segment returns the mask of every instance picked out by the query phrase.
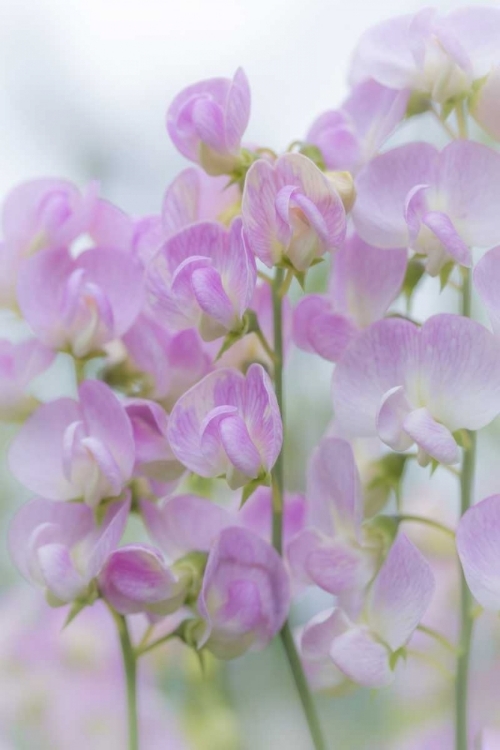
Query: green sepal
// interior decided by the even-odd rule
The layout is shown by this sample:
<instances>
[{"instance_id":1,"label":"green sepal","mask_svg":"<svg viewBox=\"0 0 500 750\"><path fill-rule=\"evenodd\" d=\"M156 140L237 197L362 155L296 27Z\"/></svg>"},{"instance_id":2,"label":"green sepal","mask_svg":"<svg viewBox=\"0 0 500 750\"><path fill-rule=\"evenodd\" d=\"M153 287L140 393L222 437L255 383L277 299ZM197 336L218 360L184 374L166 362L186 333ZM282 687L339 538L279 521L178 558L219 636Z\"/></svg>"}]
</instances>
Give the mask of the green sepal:
<instances>
[{"instance_id":1,"label":"green sepal","mask_svg":"<svg viewBox=\"0 0 500 750\"><path fill-rule=\"evenodd\" d=\"M268 474L263 476L255 478L245 485L242 490L241 502L240 503L240 509L244 505L254 492L261 486L270 486L271 482L271 476Z\"/></svg>"},{"instance_id":2,"label":"green sepal","mask_svg":"<svg viewBox=\"0 0 500 750\"><path fill-rule=\"evenodd\" d=\"M437 469L440 465L440 462L435 459L436 458L431 458L430 463L430 468L431 466L430 472L430 476L432 477Z\"/></svg>"},{"instance_id":3,"label":"green sepal","mask_svg":"<svg viewBox=\"0 0 500 750\"><path fill-rule=\"evenodd\" d=\"M425 267L421 261L413 257L408 263L406 272L402 287L403 293L409 301L410 300L416 288L425 272Z\"/></svg>"},{"instance_id":4,"label":"green sepal","mask_svg":"<svg viewBox=\"0 0 500 750\"><path fill-rule=\"evenodd\" d=\"M92 581L89 585L87 592L72 603L70 610L62 628L65 629L77 616L80 612L88 606L91 606L98 599L100 595L95 581ZM46 601L49 601L48 596Z\"/></svg>"},{"instance_id":5,"label":"green sepal","mask_svg":"<svg viewBox=\"0 0 500 750\"><path fill-rule=\"evenodd\" d=\"M414 116L422 114L430 109L431 103L429 97L422 93L415 91L410 95L407 106L405 116L408 119Z\"/></svg>"},{"instance_id":6,"label":"green sepal","mask_svg":"<svg viewBox=\"0 0 500 750\"><path fill-rule=\"evenodd\" d=\"M401 648L391 653L389 659L389 665L392 671L394 671L398 661L402 659L406 660L407 655L405 647L401 647Z\"/></svg>"},{"instance_id":7,"label":"green sepal","mask_svg":"<svg viewBox=\"0 0 500 750\"><path fill-rule=\"evenodd\" d=\"M453 437L458 445L460 447L465 450L470 450L472 443L469 433L466 429L461 429L453 433Z\"/></svg>"},{"instance_id":8,"label":"green sepal","mask_svg":"<svg viewBox=\"0 0 500 750\"><path fill-rule=\"evenodd\" d=\"M447 284L450 276L455 266L454 261L449 261L442 267L439 273L440 285L440 290L443 291Z\"/></svg>"},{"instance_id":9,"label":"green sepal","mask_svg":"<svg viewBox=\"0 0 500 750\"><path fill-rule=\"evenodd\" d=\"M326 166L322 151L316 145L309 143L302 143L299 149L299 153L305 156L311 160L320 170L324 171L326 170Z\"/></svg>"}]
</instances>

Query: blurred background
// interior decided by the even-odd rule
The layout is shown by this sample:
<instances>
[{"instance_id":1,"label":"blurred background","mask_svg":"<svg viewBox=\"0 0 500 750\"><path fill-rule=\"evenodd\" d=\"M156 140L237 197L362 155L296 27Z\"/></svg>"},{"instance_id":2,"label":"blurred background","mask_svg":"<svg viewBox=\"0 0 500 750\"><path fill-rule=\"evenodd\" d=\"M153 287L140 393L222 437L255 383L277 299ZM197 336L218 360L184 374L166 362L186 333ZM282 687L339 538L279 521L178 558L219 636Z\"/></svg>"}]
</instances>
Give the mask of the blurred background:
<instances>
[{"instance_id":1,"label":"blurred background","mask_svg":"<svg viewBox=\"0 0 500 750\"><path fill-rule=\"evenodd\" d=\"M338 107L347 91L346 76L350 54L364 28L392 15L417 10L429 3L406 0L292 0L66 0L3 0L0 4L0 195L17 183L38 176L59 176L83 184L91 178L101 181L101 194L134 215L158 212L165 187L184 164L167 137L164 125L166 108L176 93L190 83L213 76L231 76L240 64L246 70L252 89L252 115L247 140L279 150L303 135L320 111ZM175 653L150 666L167 697L154 704L161 716L177 716L175 732L168 719L157 748L204 750L310 750L310 743L287 667L278 644L264 653L248 656L232 663L208 686L197 664ZM318 701L331 748L366 750L448 748L449 723L445 717L452 684L448 675L433 664L418 667L410 664L394 688L376 693L364 690L336 697L321 695ZM26 597L6 593L10 584L19 581L4 552L7 520L24 497L20 488L8 474L4 453L15 428L2 428L0 579L6 592L0 610L0 683L1 711L19 710L13 695L27 690L18 669L14 677L8 658L50 618L53 636L50 648L41 642L35 656L41 663L37 680L46 687L46 677L74 662L87 638L83 622L68 648L58 646L57 618L33 603L38 593L29 591L29 615L24 616ZM331 366L294 351L288 369L289 453L294 456L294 469L289 478L290 489L303 489L306 456L323 432L331 416L329 393ZM408 505L452 523L456 512L457 490L454 479L439 470L432 480L421 472L408 480ZM482 682L475 695L483 713L494 712L494 693L488 688L498 682L498 636L486 619L482 626L490 650L478 647L477 662L483 666ZM498 450L498 425L494 425L481 441L483 469L478 475L478 498L498 490L497 478L491 468ZM418 302L423 311L454 308L455 299L445 294L438 298L438 281L430 280ZM72 746L71 730L59 744L44 744L39 735L15 739L4 748L57 749ZM436 558L437 569L448 565L431 533L419 540ZM306 598L297 609L297 622L303 621L320 606ZM453 597L446 574L439 603L451 611ZM68 707L61 721L78 730L74 705ZM111 732L102 748L121 750L125 745ZM68 679L65 671L51 681L62 694ZM437 5L443 13L459 4L442 0ZM27 712L37 727L37 701ZM426 734L413 736L412 727L423 724ZM428 139L438 139L429 124ZM177 731L188 737L177 744ZM109 692L101 700L111 701Z\"/></svg>"}]
</instances>

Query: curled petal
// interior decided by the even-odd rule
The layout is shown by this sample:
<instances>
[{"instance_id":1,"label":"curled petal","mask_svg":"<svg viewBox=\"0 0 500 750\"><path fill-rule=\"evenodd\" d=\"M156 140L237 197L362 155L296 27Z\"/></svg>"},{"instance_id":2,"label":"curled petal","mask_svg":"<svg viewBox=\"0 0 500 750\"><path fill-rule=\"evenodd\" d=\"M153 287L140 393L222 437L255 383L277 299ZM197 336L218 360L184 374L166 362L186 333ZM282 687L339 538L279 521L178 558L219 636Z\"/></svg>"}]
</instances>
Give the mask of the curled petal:
<instances>
[{"instance_id":1,"label":"curled petal","mask_svg":"<svg viewBox=\"0 0 500 750\"><path fill-rule=\"evenodd\" d=\"M485 609L496 611L500 611L500 495L493 495L480 502L465 513L458 526L456 540L458 552L467 582L474 596Z\"/></svg>"}]
</instances>

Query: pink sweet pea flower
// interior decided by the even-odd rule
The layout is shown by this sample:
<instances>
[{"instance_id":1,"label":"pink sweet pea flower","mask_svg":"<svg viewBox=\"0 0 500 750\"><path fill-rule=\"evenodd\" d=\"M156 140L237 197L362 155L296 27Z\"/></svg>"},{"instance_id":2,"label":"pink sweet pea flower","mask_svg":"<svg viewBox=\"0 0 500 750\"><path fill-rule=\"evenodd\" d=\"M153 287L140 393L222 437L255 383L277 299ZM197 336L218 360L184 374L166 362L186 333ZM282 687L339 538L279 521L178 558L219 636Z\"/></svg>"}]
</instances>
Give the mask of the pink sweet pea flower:
<instances>
[{"instance_id":1,"label":"pink sweet pea flower","mask_svg":"<svg viewBox=\"0 0 500 750\"><path fill-rule=\"evenodd\" d=\"M24 419L39 404L30 392L31 382L51 365L54 359L54 352L33 339L18 343L14 343L0 338L0 419L5 421Z\"/></svg>"},{"instance_id":2,"label":"pink sweet pea flower","mask_svg":"<svg viewBox=\"0 0 500 750\"><path fill-rule=\"evenodd\" d=\"M452 142L439 153L432 145L421 143L407 144L378 156L359 173L356 183L357 200L353 210L353 219L357 231L364 240L380 248L409 247L417 253L427 255L427 271L432 275L438 274L443 265L450 260L467 267L472 265L471 247L490 247L500 241L500 230L497 218L497 208L500 201L500 155L488 147L469 141L461 140Z\"/></svg>"},{"instance_id":3,"label":"pink sweet pea flower","mask_svg":"<svg viewBox=\"0 0 500 750\"><path fill-rule=\"evenodd\" d=\"M372 78L385 86L397 89L411 89L442 103L452 98L466 95L470 90L473 82L488 74L494 64L499 62L498 37L500 30L500 11L494 8L471 7L458 9L441 19L435 9L427 8L412 15L399 16L380 23L363 34L352 59L350 78L353 85Z\"/></svg>"},{"instance_id":4,"label":"pink sweet pea flower","mask_svg":"<svg viewBox=\"0 0 500 750\"><path fill-rule=\"evenodd\" d=\"M252 364L245 377L236 370L222 369L208 375L179 399L170 416L167 436L174 454L190 470L204 477L215 477L224 475L233 490L250 481L267 475L274 465L281 449L283 437L282 424L276 397L269 377L261 365Z\"/></svg>"},{"instance_id":5,"label":"pink sweet pea flower","mask_svg":"<svg viewBox=\"0 0 500 750\"><path fill-rule=\"evenodd\" d=\"M197 645L208 649L219 658L228 659L238 656L250 649L255 650L264 648L280 630L287 617L290 600L288 577L281 558L269 544L248 530L232 526L221 532L210 552L198 601L198 610L205 623L197 639Z\"/></svg>"},{"instance_id":6,"label":"pink sweet pea flower","mask_svg":"<svg viewBox=\"0 0 500 750\"><path fill-rule=\"evenodd\" d=\"M174 612L182 606L189 587L189 577L180 576L170 569L160 553L151 547L143 545L128 545L111 552L100 572L98 582L100 593L117 612L126 615L142 612L163 616Z\"/></svg>"},{"instance_id":7,"label":"pink sweet pea flower","mask_svg":"<svg viewBox=\"0 0 500 750\"><path fill-rule=\"evenodd\" d=\"M183 393L207 374L211 368L210 357L204 348L198 332L193 328L178 332L171 332L149 316L142 313L123 338L133 373L138 369L137 376L139 381L138 390L152 398L162 401L167 408L172 406Z\"/></svg>"},{"instance_id":8,"label":"pink sweet pea flower","mask_svg":"<svg viewBox=\"0 0 500 750\"><path fill-rule=\"evenodd\" d=\"M365 437L377 435L393 450L404 451L414 443L418 446L420 462L425 465L430 458L449 465L458 461L459 451L453 433L462 428L477 430L487 425L500 411L500 348L494 336L478 323L456 315L442 314L431 317L419 328L409 321L393 318L377 322L360 334L348 348L337 366L333 379L333 397L337 434L347 437Z\"/></svg>"},{"instance_id":9,"label":"pink sweet pea flower","mask_svg":"<svg viewBox=\"0 0 500 750\"><path fill-rule=\"evenodd\" d=\"M473 96L469 109L471 114L482 128L493 138L498 141L500 140L500 64L494 67L478 90Z\"/></svg>"},{"instance_id":10,"label":"pink sweet pea flower","mask_svg":"<svg viewBox=\"0 0 500 750\"><path fill-rule=\"evenodd\" d=\"M0 305L8 307L16 306L16 286L18 273L27 259L39 250L69 245L76 237L88 230L94 219L97 206L97 184L92 182L82 194L71 182L49 179L38 179L18 185L10 192L4 201L2 213L2 226L4 241L0 245Z\"/></svg>"},{"instance_id":11,"label":"pink sweet pea flower","mask_svg":"<svg viewBox=\"0 0 500 750\"><path fill-rule=\"evenodd\" d=\"M334 595L360 590L367 585L373 576L377 560L377 549L369 544L362 534L363 503L359 476L351 447L346 441L335 438L324 438L312 456L308 471L307 485L308 511L305 528L294 537L287 546L287 554L293 578L303 584L314 584Z\"/></svg>"},{"instance_id":12,"label":"pink sweet pea flower","mask_svg":"<svg viewBox=\"0 0 500 750\"><path fill-rule=\"evenodd\" d=\"M328 252L337 249L344 241L346 225L345 210L341 199L332 183L307 157L296 153L288 153L278 158L273 165L262 159L255 162L248 171L242 201L242 215L244 231L249 247L258 258L269 267L285 262L290 264L298 271L306 271L313 261Z\"/></svg>"},{"instance_id":13,"label":"pink sweet pea flower","mask_svg":"<svg viewBox=\"0 0 500 750\"><path fill-rule=\"evenodd\" d=\"M338 360L347 346L361 329L382 318L400 291L407 266L407 252L403 249L382 250L369 245L354 234L335 255L330 281L330 290L328 295L307 295L300 300L294 311L293 330L295 344L303 350L317 354L333 362Z\"/></svg>"},{"instance_id":14,"label":"pink sweet pea flower","mask_svg":"<svg viewBox=\"0 0 500 750\"><path fill-rule=\"evenodd\" d=\"M351 681L371 688L387 686L394 680L394 662L399 652L403 650L425 613L432 597L434 589L434 577L430 566L421 553L403 534L399 533L368 593L364 613L360 620L354 624L341 610L334 609L325 617L317 618L305 628L302 637L302 648L309 652L316 646L323 652L329 641L328 653L333 664Z\"/></svg>"},{"instance_id":15,"label":"pink sweet pea flower","mask_svg":"<svg viewBox=\"0 0 500 750\"><path fill-rule=\"evenodd\" d=\"M202 81L188 87L178 94L170 106L167 115L167 130L176 148L188 159L199 163L209 175L231 174L237 166L242 136L249 122L251 97L247 77L240 67L236 72L233 79L217 78Z\"/></svg>"},{"instance_id":16,"label":"pink sweet pea flower","mask_svg":"<svg viewBox=\"0 0 500 750\"><path fill-rule=\"evenodd\" d=\"M270 543L272 536L272 489L268 487L259 487L243 505L237 514L237 519L245 528L249 529ZM283 507L283 534L284 546L302 530L306 522L307 506L306 498L300 494L285 493Z\"/></svg>"},{"instance_id":17,"label":"pink sweet pea flower","mask_svg":"<svg viewBox=\"0 0 500 750\"><path fill-rule=\"evenodd\" d=\"M240 204L240 193L237 184L228 184L228 178L223 176L212 177L196 167L191 167L184 170L178 175L167 189L164 196L162 208L162 227L165 238L198 221L219 221L226 225L239 212Z\"/></svg>"},{"instance_id":18,"label":"pink sweet pea flower","mask_svg":"<svg viewBox=\"0 0 500 750\"><path fill-rule=\"evenodd\" d=\"M39 339L45 344L55 349L69 348L76 357L84 357L101 349L106 344L124 334L130 327L140 312L143 302L143 285L141 268L131 256L119 250L98 248L88 250L73 259L67 250L55 248L38 254L27 262L20 273L18 288L19 305L22 313Z\"/></svg>"},{"instance_id":19,"label":"pink sweet pea flower","mask_svg":"<svg viewBox=\"0 0 500 750\"><path fill-rule=\"evenodd\" d=\"M11 470L18 480L32 491L51 500L72 500L83 498L88 505L95 507L103 498L117 497L131 478L135 459L135 449L131 423L124 408L110 389L100 381L85 381L79 387L79 402L69 398L62 398L43 405L29 418L13 441L9 453L9 462Z\"/></svg>"},{"instance_id":20,"label":"pink sweet pea flower","mask_svg":"<svg viewBox=\"0 0 500 750\"><path fill-rule=\"evenodd\" d=\"M339 110L325 112L316 119L306 137L307 142L316 145L320 150L327 168L331 170L344 170L355 171L374 156L405 116L409 95L408 91L400 91L383 86L371 79L357 85Z\"/></svg>"},{"instance_id":21,"label":"pink sweet pea flower","mask_svg":"<svg viewBox=\"0 0 500 750\"><path fill-rule=\"evenodd\" d=\"M32 583L42 586L53 601L59 604L71 602L91 594L90 586L101 570L109 554L117 547L125 528L130 506L130 499L109 504L103 522L97 525L92 509L82 503L61 503L37 498L22 506L13 519L9 532L9 548L12 559L23 576Z\"/></svg>"},{"instance_id":22,"label":"pink sweet pea flower","mask_svg":"<svg viewBox=\"0 0 500 750\"><path fill-rule=\"evenodd\" d=\"M184 467L177 461L170 448L167 438L168 415L158 403L144 399L135 399L129 398L124 403L125 410L131 422L135 446L135 455L134 476L144 476L159 482L170 482L179 478L184 471Z\"/></svg>"},{"instance_id":23,"label":"pink sweet pea flower","mask_svg":"<svg viewBox=\"0 0 500 750\"><path fill-rule=\"evenodd\" d=\"M255 258L248 249L242 234L241 219L234 220L228 232L222 225L210 222L199 222L180 231L168 240L150 263L147 277L151 306L160 314L164 314L167 324L179 330L198 327L203 338L208 341L218 338L229 332L238 331L243 327L243 316L251 301L256 283L256 271Z\"/></svg>"},{"instance_id":24,"label":"pink sweet pea flower","mask_svg":"<svg viewBox=\"0 0 500 750\"><path fill-rule=\"evenodd\" d=\"M493 495L476 504L466 512L459 522L456 538L457 549L468 585L472 593L482 607L488 610L500 611L500 495Z\"/></svg>"}]
</instances>

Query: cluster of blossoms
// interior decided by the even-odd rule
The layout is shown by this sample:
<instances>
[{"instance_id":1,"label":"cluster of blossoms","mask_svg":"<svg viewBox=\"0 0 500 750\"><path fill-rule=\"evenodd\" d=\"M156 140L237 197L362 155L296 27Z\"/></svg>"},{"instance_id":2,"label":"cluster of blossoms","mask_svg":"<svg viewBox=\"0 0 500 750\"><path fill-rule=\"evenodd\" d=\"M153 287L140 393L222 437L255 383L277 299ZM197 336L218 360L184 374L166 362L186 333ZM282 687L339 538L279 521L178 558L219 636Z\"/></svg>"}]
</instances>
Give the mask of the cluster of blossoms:
<instances>
[{"instance_id":1,"label":"cluster of blossoms","mask_svg":"<svg viewBox=\"0 0 500 750\"><path fill-rule=\"evenodd\" d=\"M455 542L470 590L482 607L500 611L500 494L471 506L475 432L500 415L500 153L467 137L468 114L493 138L500 138L500 9L473 8L440 16L431 9L383 23L364 34L352 59L349 96L340 109L320 115L305 138L281 154L242 142L250 114L250 92L245 73L200 82L179 93L167 112L167 131L178 150L196 165L184 169L167 188L159 214L133 219L99 196L95 183L83 190L59 180L38 180L16 187L3 202L0 303L26 322L26 339L0 342L0 413L3 419L24 421L8 450L13 475L36 496L13 517L9 537L11 556L23 576L43 589L52 606L69 605L69 620L102 598L118 622L129 676L139 655L171 637L225 660L265 646L281 632L318 748L325 747L311 713L302 668L313 687L387 686L409 655L409 641L424 621L435 590L433 565L399 527L407 520L438 524L425 516L405 516L404 471L410 461L433 470L461 463L462 515ZM333 421L309 459L305 495L284 492L283 370L291 345L333 363ZM441 313L418 323L410 317L410 304L425 278L435 276L463 296L462 315ZM456 750L470 748L465 697L472 611L470 596L463 582L457 681ZM38 404L35 383L63 357L73 359L75 395ZM291 600L313 585L332 601L292 636L287 622ZM405 122L424 116L438 121L449 141L441 150L427 142L389 143L397 127L404 142ZM126 616L144 613L151 624L140 646L131 645ZM287 291L306 287L311 276L324 280L322 294L304 294L292 309ZM493 332L470 318L472 285L490 318ZM122 542L130 516L139 517L145 530L136 543ZM378 445L367 469L359 460L361 441L370 437ZM176 620L167 635L155 636L167 616Z\"/></svg>"}]
</instances>

